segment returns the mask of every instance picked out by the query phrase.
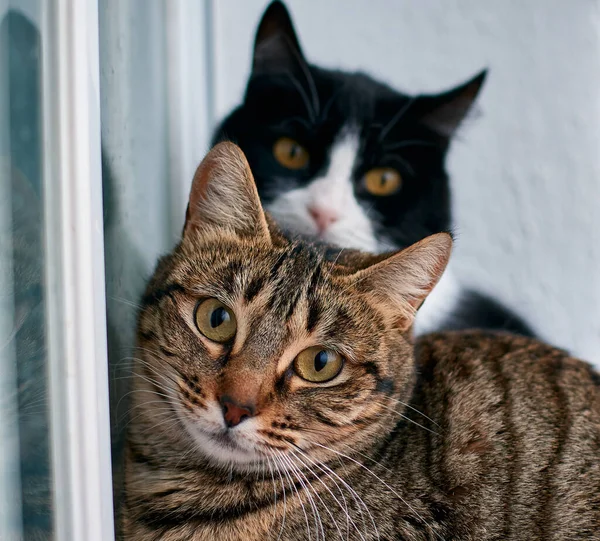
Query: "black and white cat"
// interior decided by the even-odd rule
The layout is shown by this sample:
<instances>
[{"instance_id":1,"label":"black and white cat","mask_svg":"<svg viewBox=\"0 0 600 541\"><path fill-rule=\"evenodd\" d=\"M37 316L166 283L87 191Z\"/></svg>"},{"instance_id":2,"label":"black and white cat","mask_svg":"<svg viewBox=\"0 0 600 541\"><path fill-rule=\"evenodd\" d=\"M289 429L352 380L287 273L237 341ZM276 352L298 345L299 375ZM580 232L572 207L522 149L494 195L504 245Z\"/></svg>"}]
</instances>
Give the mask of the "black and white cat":
<instances>
[{"instance_id":1,"label":"black and white cat","mask_svg":"<svg viewBox=\"0 0 600 541\"><path fill-rule=\"evenodd\" d=\"M450 191L445 161L451 138L471 107L485 79L485 71L459 87L438 95L407 96L363 74L326 70L308 63L303 55L287 9L280 1L269 4L256 35L252 70L243 103L227 117L216 131L214 142L231 139L243 149L252 168L263 203L282 227L292 233L313 237L329 244L373 252L381 252L409 245L431 234L451 229ZM416 327L418 333L443 329L477 327L505 329L523 334L532 334L526 324L495 301L476 292L464 290L450 268L420 310Z\"/></svg>"}]
</instances>

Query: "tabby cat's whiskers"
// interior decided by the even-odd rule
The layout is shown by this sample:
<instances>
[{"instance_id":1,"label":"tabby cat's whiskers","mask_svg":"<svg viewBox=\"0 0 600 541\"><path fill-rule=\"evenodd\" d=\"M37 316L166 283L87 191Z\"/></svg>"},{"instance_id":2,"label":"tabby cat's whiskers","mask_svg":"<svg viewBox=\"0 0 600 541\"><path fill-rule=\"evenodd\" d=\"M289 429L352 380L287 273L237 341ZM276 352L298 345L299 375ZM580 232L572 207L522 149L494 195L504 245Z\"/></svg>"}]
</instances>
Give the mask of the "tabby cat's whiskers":
<instances>
[{"instance_id":1,"label":"tabby cat's whiskers","mask_svg":"<svg viewBox=\"0 0 600 541\"><path fill-rule=\"evenodd\" d=\"M393 494L405 504L421 521L424 525L428 526L434 535L443 541L443 539L425 520L402 496L387 483L371 470L359 461L334 449L325 446L313 441L312 444L325 449L338 455L354 463L363 469L382 484Z\"/></svg>"},{"instance_id":2,"label":"tabby cat's whiskers","mask_svg":"<svg viewBox=\"0 0 600 541\"><path fill-rule=\"evenodd\" d=\"M346 528L347 533L351 524L355 529L358 535L364 540L365 536L360 531L351 516L349 512L346 500L342 490L336 480L331 476L332 475L316 463L298 447L295 445L297 452L301 455L291 455L301 462L302 465L321 483L344 512L346 519ZM302 460L302 455L315 466L321 470L325 476L333 482L339 491L344 503L343 506L328 486L322 480L320 476L312 469L308 463ZM351 488L347 486L351 496L354 498L362 517L362 511ZM375 522L373 520L373 525L379 538ZM365 524L363 519L363 521L363 527Z\"/></svg>"},{"instance_id":3,"label":"tabby cat's whiskers","mask_svg":"<svg viewBox=\"0 0 600 541\"><path fill-rule=\"evenodd\" d=\"M113 301L119 302L123 304L131 307L137 310L141 310L143 307L142 305L131 300L121 297L114 296L112 295L108 295L108 298Z\"/></svg>"},{"instance_id":4,"label":"tabby cat's whiskers","mask_svg":"<svg viewBox=\"0 0 600 541\"><path fill-rule=\"evenodd\" d=\"M312 469L309 465L304 462L301 457L295 454L286 455L286 460L293 465L304 479L308 487L312 488L316 496L323 505L339 533L341 538L342 534L338 524L328 507L326 502L324 502L316 488L312 486L311 481L306 476L303 471L304 468L318 480L329 493L340 508L341 510L345 512L347 528L348 530L348 512L347 507L343 507L339 501L327 485ZM296 461L300 463L300 467L294 462Z\"/></svg>"},{"instance_id":5,"label":"tabby cat's whiskers","mask_svg":"<svg viewBox=\"0 0 600 541\"><path fill-rule=\"evenodd\" d=\"M291 488L295 492L299 502L303 509L306 519L308 539L311 539L311 530L307 512L305 508L304 502L299 490L291 475L292 474L299 480L294 470L287 467L286 463L281 453L277 451L278 459L282 467L282 470L289 482ZM314 520L316 540L318 540L320 531L319 529L320 517L316 510L312 496L308 491L304 490L304 492L309 502ZM300 486L304 488L303 482L299 482Z\"/></svg>"},{"instance_id":6,"label":"tabby cat's whiskers","mask_svg":"<svg viewBox=\"0 0 600 541\"><path fill-rule=\"evenodd\" d=\"M399 404L409 409L422 416L427 420L435 425L439 428L443 428L435 421L424 413L417 409L411 405L397 398L391 396L386 399L394 401Z\"/></svg>"},{"instance_id":7,"label":"tabby cat's whiskers","mask_svg":"<svg viewBox=\"0 0 600 541\"><path fill-rule=\"evenodd\" d=\"M398 411L388 406L380 401L372 401L380 407L385 409L397 415L403 419L415 425L420 428L439 436L439 433L427 427L420 424L409 417Z\"/></svg>"},{"instance_id":8,"label":"tabby cat's whiskers","mask_svg":"<svg viewBox=\"0 0 600 541\"><path fill-rule=\"evenodd\" d=\"M326 512L327 512L336 528L341 536L341 532L337 523L327 505L323 500L317 490L312 485L304 473L292 459L292 455L288 455L280 453L283 461L287 463L292 472L294 472L300 483L310 499L312 503L313 511L317 513L323 537L325 540L325 535L320 514L317 503L312 497L310 491L312 490L315 496L323 506Z\"/></svg>"},{"instance_id":9,"label":"tabby cat's whiskers","mask_svg":"<svg viewBox=\"0 0 600 541\"><path fill-rule=\"evenodd\" d=\"M343 486L347 489L354 500L363 522L363 527L366 524L362 509L363 506L369 516L373 526L379 539L379 534L376 523L367 505L351 486L348 482L347 482L325 463L319 464L315 461L298 446L294 444L295 450L312 463L316 467L322 471L327 475L332 475L341 482Z\"/></svg>"}]
</instances>

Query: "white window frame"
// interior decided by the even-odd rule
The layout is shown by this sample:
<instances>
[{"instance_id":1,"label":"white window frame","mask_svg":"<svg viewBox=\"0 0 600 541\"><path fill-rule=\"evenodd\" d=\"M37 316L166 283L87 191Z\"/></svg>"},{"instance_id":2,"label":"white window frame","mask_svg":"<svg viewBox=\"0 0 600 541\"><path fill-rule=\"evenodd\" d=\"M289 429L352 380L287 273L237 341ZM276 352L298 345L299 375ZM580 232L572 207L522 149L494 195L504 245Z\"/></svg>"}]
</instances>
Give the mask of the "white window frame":
<instances>
[{"instance_id":1,"label":"white window frame","mask_svg":"<svg viewBox=\"0 0 600 541\"><path fill-rule=\"evenodd\" d=\"M42 26L42 59L44 150L44 189L48 340L52 458L55 499L54 514L56 541L105 541L114 539L105 308L101 169L98 30L98 14L96 1L47 0L43 3Z\"/></svg>"}]
</instances>

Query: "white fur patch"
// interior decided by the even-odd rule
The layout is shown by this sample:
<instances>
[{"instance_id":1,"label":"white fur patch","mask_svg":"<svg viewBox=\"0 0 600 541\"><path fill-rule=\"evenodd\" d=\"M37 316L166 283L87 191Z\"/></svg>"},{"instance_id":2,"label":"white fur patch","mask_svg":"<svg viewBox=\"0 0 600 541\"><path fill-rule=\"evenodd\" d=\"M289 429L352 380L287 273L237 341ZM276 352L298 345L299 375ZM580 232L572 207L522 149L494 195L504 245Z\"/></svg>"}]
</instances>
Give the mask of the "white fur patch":
<instances>
[{"instance_id":1,"label":"white fur patch","mask_svg":"<svg viewBox=\"0 0 600 541\"><path fill-rule=\"evenodd\" d=\"M264 454L257 450L257 442L260 438L257 432L259 427L255 419L250 419L231 429L227 429L220 406L215 402L210 402L206 408L197 408L194 413L189 413L176 403L176 410L182 423L200 451L207 457L216 463L226 466L236 465L250 469L261 464L264 460Z\"/></svg>"},{"instance_id":2,"label":"white fur patch","mask_svg":"<svg viewBox=\"0 0 600 541\"><path fill-rule=\"evenodd\" d=\"M358 134L354 131L344 130L332 147L329 165L324 173L312 181L308 186L292 190L278 196L267 208L279 224L293 232L318 238L327 243L347 248L353 248L376 253L381 249L381 244L377 241L371 220L354 195L354 189L351 176L359 148ZM319 228L311 215L310 210L315 208L324 210L337 216L337 220L320 233Z\"/></svg>"},{"instance_id":3,"label":"white fur patch","mask_svg":"<svg viewBox=\"0 0 600 541\"><path fill-rule=\"evenodd\" d=\"M452 270L452 257L448 266L442 276L417 313L414 328L415 335L419 336L431 332L438 330L456 306L458 304L461 288Z\"/></svg>"}]
</instances>

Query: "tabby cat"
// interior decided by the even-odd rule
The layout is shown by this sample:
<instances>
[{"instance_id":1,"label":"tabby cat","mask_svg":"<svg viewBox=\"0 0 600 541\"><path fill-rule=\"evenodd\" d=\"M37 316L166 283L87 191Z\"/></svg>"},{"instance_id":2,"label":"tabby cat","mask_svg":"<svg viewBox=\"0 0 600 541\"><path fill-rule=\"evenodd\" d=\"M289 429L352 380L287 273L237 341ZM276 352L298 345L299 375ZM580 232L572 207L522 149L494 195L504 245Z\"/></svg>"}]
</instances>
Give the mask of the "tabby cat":
<instances>
[{"instance_id":1,"label":"tabby cat","mask_svg":"<svg viewBox=\"0 0 600 541\"><path fill-rule=\"evenodd\" d=\"M334 260L322 246L285 238L262 209L248 163L236 145L221 142L208 155L195 173L182 240L172 253L161 259L145 293L138 323L138 358L135 362L123 515L124 539L137 541L306 539L403 540L576 540L600 538L600 376L587 365L533 339L489 332L454 331L426 336L413 347L412 328L416 309L441 276L450 255L452 241L448 234L435 234L400 252L375 256L346 251Z\"/></svg>"},{"instance_id":2,"label":"tabby cat","mask_svg":"<svg viewBox=\"0 0 600 541\"><path fill-rule=\"evenodd\" d=\"M483 71L463 84L442 93L415 96L404 94L364 74L325 69L308 62L303 53L290 16L283 2L273 1L260 21L256 35L252 68L243 101L217 128L213 141L230 140L239 145L248 158L263 205L281 227L288 231L345 248L355 248L371 252L382 252L404 248L432 234L452 228L450 183L445 167L446 156L457 131L471 110L487 75ZM531 329L518 317L492 298L464 286L464 278L452 272L452 263L437 288L418 313L416 333L474 327L507 330L533 336Z\"/></svg>"}]
</instances>

